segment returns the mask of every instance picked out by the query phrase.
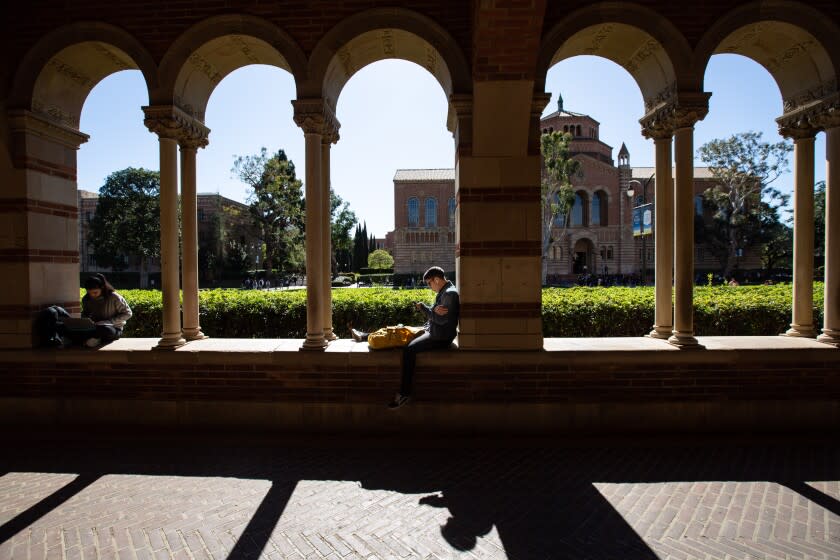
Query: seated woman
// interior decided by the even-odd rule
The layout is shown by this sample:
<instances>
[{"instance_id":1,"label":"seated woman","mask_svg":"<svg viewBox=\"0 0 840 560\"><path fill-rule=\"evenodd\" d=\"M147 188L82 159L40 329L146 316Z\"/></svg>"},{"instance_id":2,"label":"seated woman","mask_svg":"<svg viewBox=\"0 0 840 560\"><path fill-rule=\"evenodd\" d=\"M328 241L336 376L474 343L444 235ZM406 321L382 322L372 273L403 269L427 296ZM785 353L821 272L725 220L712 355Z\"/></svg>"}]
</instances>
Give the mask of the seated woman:
<instances>
[{"instance_id":1,"label":"seated woman","mask_svg":"<svg viewBox=\"0 0 840 560\"><path fill-rule=\"evenodd\" d=\"M132 311L123 296L116 292L113 287L102 274L96 274L86 279L84 286L87 292L82 299L82 317L90 318L95 324L95 331L88 332L83 344L92 348L111 342L120 338L126 322L132 315Z\"/></svg>"}]
</instances>

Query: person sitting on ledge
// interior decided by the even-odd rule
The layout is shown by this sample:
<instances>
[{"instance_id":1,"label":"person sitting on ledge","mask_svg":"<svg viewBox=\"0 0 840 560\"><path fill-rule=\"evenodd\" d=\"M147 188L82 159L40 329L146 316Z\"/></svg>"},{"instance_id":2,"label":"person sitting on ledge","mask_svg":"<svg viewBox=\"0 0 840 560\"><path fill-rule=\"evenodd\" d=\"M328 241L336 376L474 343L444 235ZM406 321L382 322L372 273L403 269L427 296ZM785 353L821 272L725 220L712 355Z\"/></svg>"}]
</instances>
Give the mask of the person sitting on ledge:
<instances>
[{"instance_id":1,"label":"person sitting on ledge","mask_svg":"<svg viewBox=\"0 0 840 560\"><path fill-rule=\"evenodd\" d=\"M423 276L423 281L437 294L434 303L431 307L422 302L416 302L414 307L426 315L427 320L423 332L414 338L403 350L401 380L400 390L388 405L388 409L397 409L410 401L413 387L413 377L417 353L432 350L449 348L456 336L460 307L458 289L446 278L442 268L435 266L428 269ZM357 342L367 341L368 334L351 328L351 334Z\"/></svg>"},{"instance_id":2,"label":"person sitting on ledge","mask_svg":"<svg viewBox=\"0 0 840 560\"><path fill-rule=\"evenodd\" d=\"M120 338L126 322L132 315L132 311L123 296L116 292L114 288L102 274L96 274L86 279L84 287L87 293L82 299L82 317L91 319L94 323L94 329L85 333L84 343L87 347L94 348L111 342Z\"/></svg>"}]
</instances>

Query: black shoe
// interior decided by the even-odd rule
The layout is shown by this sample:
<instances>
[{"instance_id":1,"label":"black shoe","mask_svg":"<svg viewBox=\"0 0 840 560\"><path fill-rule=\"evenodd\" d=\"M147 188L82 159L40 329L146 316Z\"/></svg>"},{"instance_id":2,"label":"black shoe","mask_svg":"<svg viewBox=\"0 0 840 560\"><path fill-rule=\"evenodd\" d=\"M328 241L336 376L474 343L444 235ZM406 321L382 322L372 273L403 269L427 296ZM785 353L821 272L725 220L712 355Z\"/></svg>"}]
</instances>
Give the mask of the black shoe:
<instances>
[{"instance_id":1,"label":"black shoe","mask_svg":"<svg viewBox=\"0 0 840 560\"><path fill-rule=\"evenodd\" d=\"M351 328L350 330L352 338L357 342L361 342L366 341L368 337L368 333L367 333Z\"/></svg>"},{"instance_id":2,"label":"black shoe","mask_svg":"<svg viewBox=\"0 0 840 560\"><path fill-rule=\"evenodd\" d=\"M405 396L398 393L392 401L388 405L388 410L393 410L397 409L410 402L411 396L409 395Z\"/></svg>"}]
</instances>

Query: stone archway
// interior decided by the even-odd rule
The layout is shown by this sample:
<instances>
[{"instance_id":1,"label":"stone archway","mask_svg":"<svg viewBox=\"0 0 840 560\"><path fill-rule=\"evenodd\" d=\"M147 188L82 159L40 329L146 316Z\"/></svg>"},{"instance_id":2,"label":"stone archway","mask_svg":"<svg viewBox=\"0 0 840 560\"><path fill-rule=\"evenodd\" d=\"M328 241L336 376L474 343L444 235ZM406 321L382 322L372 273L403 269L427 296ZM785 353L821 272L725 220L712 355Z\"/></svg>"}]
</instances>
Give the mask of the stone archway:
<instances>
[{"instance_id":1,"label":"stone archway","mask_svg":"<svg viewBox=\"0 0 840 560\"><path fill-rule=\"evenodd\" d=\"M587 238L580 238L575 243L573 247L571 265L571 273L576 275L587 274L593 274L596 272L595 265L595 251L593 242Z\"/></svg>"},{"instance_id":2,"label":"stone archway","mask_svg":"<svg viewBox=\"0 0 840 560\"><path fill-rule=\"evenodd\" d=\"M306 77L305 55L291 37L269 21L252 16L236 15L226 15L208 19L190 28L173 43L161 62L161 87L153 93L151 105L174 105L203 123L207 103L215 88L225 76L242 67L253 64L261 64L275 66L291 73L297 84Z\"/></svg>"},{"instance_id":3,"label":"stone archway","mask_svg":"<svg viewBox=\"0 0 840 560\"><path fill-rule=\"evenodd\" d=\"M10 264L5 277L20 289L15 293L0 294L0 320L15 326L12 332L7 331L4 344L14 346L31 345L32 335L29 321L33 313L48 305L59 303L72 313L80 311L77 181L76 151L89 137L79 131L80 114L85 101L95 85L112 73L133 69L142 71L148 88L156 86L157 69L152 58L134 37L113 25L87 22L63 27L45 35L24 57L15 75L7 106L9 112L0 117L0 129L8 127L10 143L10 160L0 159L0 174L5 188L0 196L0 213L9 215L16 233L15 248L0 248L0 258Z\"/></svg>"},{"instance_id":4,"label":"stone archway","mask_svg":"<svg viewBox=\"0 0 840 560\"><path fill-rule=\"evenodd\" d=\"M545 36L540 48L535 87L535 91L543 91L547 72L552 66L570 57L582 55L600 56L616 63L628 71L637 83L643 96L646 112L672 98L678 90L691 86L688 72L691 56L690 48L684 38L668 19L649 9L641 6L615 3L597 3L573 12L553 27Z\"/></svg>"},{"instance_id":5,"label":"stone archway","mask_svg":"<svg viewBox=\"0 0 840 560\"><path fill-rule=\"evenodd\" d=\"M837 73L840 61L840 27L811 7L800 3L783 1L769 5L756 2L733 9L709 29L698 44L695 54L695 67L704 71L713 54L730 53L745 56L763 66L775 80L782 97L784 114L776 119L780 134L794 141L794 256L793 309L790 327L785 334L796 337L816 337L813 309L814 247L814 197L815 137L820 130L826 132L827 189L840 187L837 163L840 159L840 119L837 115L838 95ZM836 241L840 232L840 208L836 203L832 209L826 209L826 228L824 322L820 341L840 346L840 272L829 261L840 262L840 242Z\"/></svg>"}]
</instances>

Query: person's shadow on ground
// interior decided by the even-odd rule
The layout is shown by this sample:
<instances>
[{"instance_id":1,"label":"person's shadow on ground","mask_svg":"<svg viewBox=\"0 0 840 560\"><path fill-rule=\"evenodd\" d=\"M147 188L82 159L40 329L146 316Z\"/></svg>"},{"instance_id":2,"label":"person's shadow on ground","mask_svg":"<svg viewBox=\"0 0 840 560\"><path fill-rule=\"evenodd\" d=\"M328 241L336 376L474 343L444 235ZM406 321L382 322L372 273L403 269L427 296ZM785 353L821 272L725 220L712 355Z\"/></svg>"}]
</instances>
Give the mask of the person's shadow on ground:
<instances>
[{"instance_id":1,"label":"person's shadow on ground","mask_svg":"<svg viewBox=\"0 0 840 560\"><path fill-rule=\"evenodd\" d=\"M131 445L108 443L86 448L82 455L78 442L20 447L0 460L0 472L80 473L76 481L51 494L0 525L0 545L107 474L124 474L228 477L271 480L271 484L227 558L259 558L278 525L299 480L358 481L362 488L417 496L416 506L434 511L418 511L415 521L408 520L400 505L393 513L406 519L392 530L408 542L418 533L441 536L441 547L470 552L488 546L482 542L495 529L508 559L565 558L654 558L658 557L598 489L597 483L724 481L776 481L836 515L840 515L840 501L804 483L810 480L836 480L840 469L840 455L836 446L769 446L651 447L607 446L512 448L414 448L374 447L370 444L311 447L226 445L212 442L165 445L132 441ZM444 524L435 510L448 509ZM353 508L362 516L364 506L353 504Z\"/></svg>"}]
</instances>

